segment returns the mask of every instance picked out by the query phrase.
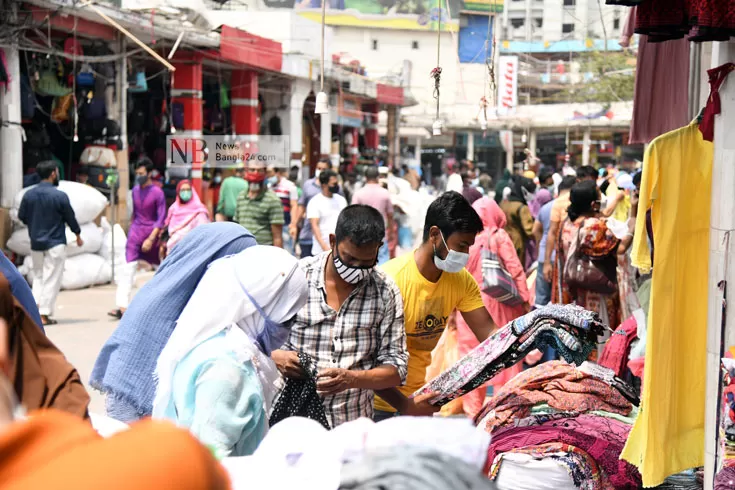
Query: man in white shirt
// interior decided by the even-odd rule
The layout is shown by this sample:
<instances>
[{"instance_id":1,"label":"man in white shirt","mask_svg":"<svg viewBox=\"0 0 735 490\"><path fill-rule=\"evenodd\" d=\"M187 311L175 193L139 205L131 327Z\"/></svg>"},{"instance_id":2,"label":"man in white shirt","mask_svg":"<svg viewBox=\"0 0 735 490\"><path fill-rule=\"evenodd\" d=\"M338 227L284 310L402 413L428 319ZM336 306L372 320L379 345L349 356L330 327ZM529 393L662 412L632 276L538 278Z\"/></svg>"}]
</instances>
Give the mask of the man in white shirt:
<instances>
[{"instance_id":1,"label":"man in white shirt","mask_svg":"<svg viewBox=\"0 0 735 490\"><path fill-rule=\"evenodd\" d=\"M320 173L318 180L321 186L321 193L317 195L309 201L306 211L306 217L309 222L314 233L314 239L311 252L315 255L330 249L329 242L329 235L335 233L338 218L340 213L347 205L346 199L342 196L338 194L339 190L337 174L331 170L325 170Z\"/></svg>"}]
</instances>

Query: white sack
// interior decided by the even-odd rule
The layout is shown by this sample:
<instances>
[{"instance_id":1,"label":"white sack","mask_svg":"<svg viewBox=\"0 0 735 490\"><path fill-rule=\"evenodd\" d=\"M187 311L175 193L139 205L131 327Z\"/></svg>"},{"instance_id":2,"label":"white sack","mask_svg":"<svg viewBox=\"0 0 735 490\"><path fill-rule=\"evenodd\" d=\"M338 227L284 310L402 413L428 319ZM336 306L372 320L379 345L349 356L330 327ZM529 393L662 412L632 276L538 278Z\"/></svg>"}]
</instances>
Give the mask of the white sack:
<instances>
[{"instance_id":1,"label":"white sack","mask_svg":"<svg viewBox=\"0 0 735 490\"><path fill-rule=\"evenodd\" d=\"M66 249L67 257L71 257L85 253L98 253L103 243L103 235L102 230L93 223L88 223L80 226L81 230L81 235L84 243L81 248L76 245L76 237L67 226L66 230L67 250ZM31 252L31 246L28 228L23 227L18 229L12 233L7 242L7 248L16 253L23 256L28 256Z\"/></svg>"},{"instance_id":2,"label":"white sack","mask_svg":"<svg viewBox=\"0 0 735 490\"><path fill-rule=\"evenodd\" d=\"M87 253L68 258L65 263L61 286L62 290L80 289L96 285L110 283L112 276L109 265L99 255Z\"/></svg>"},{"instance_id":3,"label":"white sack","mask_svg":"<svg viewBox=\"0 0 735 490\"><path fill-rule=\"evenodd\" d=\"M108 203L108 198L96 189L90 186L72 181L60 180L58 189L67 194L69 198L71 206L74 211L77 222L81 225L91 222L104 210ZM10 211L10 215L14 222L21 224L18 218L18 211L23 197L27 191L36 186L31 186L20 191L15 197L12 209Z\"/></svg>"},{"instance_id":4,"label":"white sack","mask_svg":"<svg viewBox=\"0 0 735 490\"><path fill-rule=\"evenodd\" d=\"M102 257L96 254L84 253L66 259L62 276L61 289L66 290L80 289L96 285L105 284L110 283L112 276L110 265ZM28 280L32 286L33 280L32 269L33 265L32 256L27 256L24 260L23 269L28 271Z\"/></svg>"},{"instance_id":5,"label":"white sack","mask_svg":"<svg viewBox=\"0 0 735 490\"><path fill-rule=\"evenodd\" d=\"M113 229L107 219L103 217L101 221L102 237L102 245L98 253L107 263L110 268L112 268L113 256L113 243L112 239L114 233L114 254L115 276L114 281L117 282L121 269L126 263L125 249L127 240L123 228L117 223Z\"/></svg>"}]
</instances>

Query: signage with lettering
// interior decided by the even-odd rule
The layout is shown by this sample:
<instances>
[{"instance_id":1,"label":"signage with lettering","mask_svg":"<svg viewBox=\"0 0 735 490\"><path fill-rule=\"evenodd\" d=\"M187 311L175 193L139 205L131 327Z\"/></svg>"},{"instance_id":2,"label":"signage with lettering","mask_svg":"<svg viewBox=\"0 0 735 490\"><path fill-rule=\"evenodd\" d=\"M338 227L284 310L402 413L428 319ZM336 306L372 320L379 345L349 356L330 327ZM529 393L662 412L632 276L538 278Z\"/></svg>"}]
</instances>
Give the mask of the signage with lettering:
<instances>
[{"instance_id":1,"label":"signage with lettering","mask_svg":"<svg viewBox=\"0 0 735 490\"><path fill-rule=\"evenodd\" d=\"M498 89L498 100L497 107L498 115L502 116L515 114L518 101L518 56L499 56L499 62L498 79L497 83Z\"/></svg>"}]
</instances>

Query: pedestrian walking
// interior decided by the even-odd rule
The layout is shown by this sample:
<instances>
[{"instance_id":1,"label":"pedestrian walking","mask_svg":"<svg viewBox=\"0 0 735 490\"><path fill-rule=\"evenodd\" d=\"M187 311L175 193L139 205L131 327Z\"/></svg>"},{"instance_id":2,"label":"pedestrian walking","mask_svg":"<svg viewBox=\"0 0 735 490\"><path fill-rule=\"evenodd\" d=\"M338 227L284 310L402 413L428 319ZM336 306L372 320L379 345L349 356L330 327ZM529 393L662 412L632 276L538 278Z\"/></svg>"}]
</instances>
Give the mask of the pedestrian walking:
<instances>
[{"instance_id":1,"label":"pedestrian walking","mask_svg":"<svg viewBox=\"0 0 735 490\"><path fill-rule=\"evenodd\" d=\"M321 193L321 186L318 179L322 171L331 170L331 164L328 159L321 159L317 164L314 178L309 179L304 182L302 188L302 193L299 199L298 206L295 210L289 230L292 238L298 241L301 253L300 254L301 258L309 257L313 254L312 250L314 237L310 222L306 217L306 210L308 205L313 198ZM299 225L301 228L299 232Z\"/></svg>"},{"instance_id":2,"label":"pedestrian walking","mask_svg":"<svg viewBox=\"0 0 735 490\"><path fill-rule=\"evenodd\" d=\"M236 169L235 175L230 176L224 179L221 184L218 195L218 200L216 206L216 221L234 221L233 217L235 213L237 205L237 198L242 192L248 189L248 184L245 180L245 165L240 163Z\"/></svg>"},{"instance_id":3,"label":"pedestrian walking","mask_svg":"<svg viewBox=\"0 0 735 490\"><path fill-rule=\"evenodd\" d=\"M310 201L306 211L306 218L310 223L313 233L312 254L316 255L322 252L330 249L329 244L329 238L330 234L334 234L340 212L347 207L347 202L345 198L338 194L339 190L338 178L336 173L331 170L324 170L319 177L319 182L321 186L321 193L316 196Z\"/></svg>"},{"instance_id":4,"label":"pedestrian walking","mask_svg":"<svg viewBox=\"0 0 735 490\"><path fill-rule=\"evenodd\" d=\"M254 235L258 245L270 245L282 248L284 243L282 233L284 221L283 207L280 200L276 194L268 188L265 182L266 176L266 168L261 165L250 165L247 170L245 177L249 187L238 196L234 220Z\"/></svg>"},{"instance_id":5,"label":"pedestrian walking","mask_svg":"<svg viewBox=\"0 0 735 490\"><path fill-rule=\"evenodd\" d=\"M390 260L390 255L388 243L390 239L391 230L393 229L394 211L390 192L379 184L379 171L377 167L372 166L367 168L365 174L366 180L366 184L354 194L352 204L361 204L370 206L378 210L383 217L385 223L386 235L379 252L378 259L378 264L381 265Z\"/></svg>"},{"instance_id":6,"label":"pedestrian walking","mask_svg":"<svg viewBox=\"0 0 735 490\"><path fill-rule=\"evenodd\" d=\"M299 194L296 184L287 178L287 169L284 167L277 167L271 166L267 169L268 179L268 184L270 188L280 200L283 208L284 220L284 225L282 233L284 246L286 250L293 254L294 252L294 241L290 233L290 229L292 221L292 214L298 205Z\"/></svg>"},{"instance_id":7,"label":"pedestrian walking","mask_svg":"<svg viewBox=\"0 0 735 490\"><path fill-rule=\"evenodd\" d=\"M151 176L153 169L153 164L146 156L137 161L135 172L135 180L136 184L132 191L133 208L132 219L129 229L126 246L126 263L121 269L121 274L118 280L116 300L116 308L107 314L120 320L129 304L139 260L143 260L152 265L159 263L159 249L156 245L161 232L167 215L165 194L162 189L153 183Z\"/></svg>"},{"instance_id":8,"label":"pedestrian walking","mask_svg":"<svg viewBox=\"0 0 735 490\"><path fill-rule=\"evenodd\" d=\"M66 224L76 236L77 246L82 247L81 230L67 195L58 189L59 177L57 166L54 161L45 161L37 164L36 171L41 179L39 184L25 193L19 207L18 218L28 226L31 243L31 255L33 263L33 295L38 305L43 325L52 325L58 323L50 317L54 314L56 299L60 289L66 254Z\"/></svg>"}]
</instances>

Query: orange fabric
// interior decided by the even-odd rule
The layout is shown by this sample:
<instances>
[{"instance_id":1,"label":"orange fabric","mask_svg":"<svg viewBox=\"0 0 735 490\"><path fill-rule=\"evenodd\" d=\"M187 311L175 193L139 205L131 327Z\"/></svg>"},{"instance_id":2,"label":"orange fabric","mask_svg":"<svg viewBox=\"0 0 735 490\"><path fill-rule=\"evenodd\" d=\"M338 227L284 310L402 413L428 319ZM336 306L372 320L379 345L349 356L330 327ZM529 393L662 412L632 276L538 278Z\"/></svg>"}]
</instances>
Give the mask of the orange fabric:
<instances>
[{"instance_id":1,"label":"orange fabric","mask_svg":"<svg viewBox=\"0 0 735 490\"><path fill-rule=\"evenodd\" d=\"M59 490L124 490L133 489L222 490L230 488L229 479L224 469L214 458L210 452L185 430L177 428L169 423L147 420L136 424L129 430L104 439L82 420L59 411L47 410L38 412L28 420L14 423L0 431L0 490L54 489Z\"/></svg>"}]
</instances>

